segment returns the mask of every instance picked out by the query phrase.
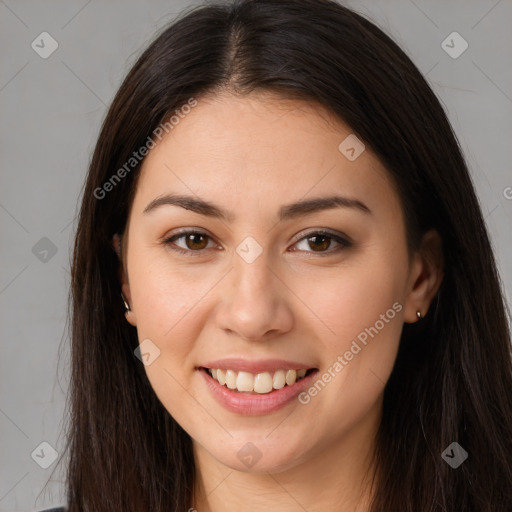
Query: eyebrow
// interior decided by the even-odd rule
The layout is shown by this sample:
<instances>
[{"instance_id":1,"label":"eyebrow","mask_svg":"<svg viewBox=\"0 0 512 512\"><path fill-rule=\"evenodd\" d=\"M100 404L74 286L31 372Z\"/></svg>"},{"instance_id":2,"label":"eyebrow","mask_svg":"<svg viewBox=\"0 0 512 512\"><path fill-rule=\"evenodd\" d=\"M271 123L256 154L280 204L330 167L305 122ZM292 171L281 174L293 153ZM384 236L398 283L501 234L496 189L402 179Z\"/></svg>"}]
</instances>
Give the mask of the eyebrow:
<instances>
[{"instance_id":1,"label":"eyebrow","mask_svg":"<svg viewBox=\"0 0 512 512\"><path fill-rule=\"evenodd\" d=\"M352 198L340 196L329 196L304 200L289 204L281 207L278 216L280 221L288 220L309 214L329 209L338 208L352 208L369 215L372 213L368 206L359 200ZM142 212L148 214L154 211L161 206L168 205L178 206L202 215L227 221L234 221L234 216L231 212L226 211L212 203L193 196L172 194L166 194L156 198L149 203Z\"/></svg>"}]
</instances>

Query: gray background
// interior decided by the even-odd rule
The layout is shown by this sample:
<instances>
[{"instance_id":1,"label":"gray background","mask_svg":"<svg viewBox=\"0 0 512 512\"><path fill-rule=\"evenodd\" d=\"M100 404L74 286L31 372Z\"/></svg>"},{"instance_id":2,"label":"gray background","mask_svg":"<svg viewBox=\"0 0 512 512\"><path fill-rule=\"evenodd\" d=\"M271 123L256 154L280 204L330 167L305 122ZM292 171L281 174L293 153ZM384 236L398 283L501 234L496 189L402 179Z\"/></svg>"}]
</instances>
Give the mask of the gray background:
<instances>
[{"instance_id":1,"label":"gray background","mask_svg":"<svg viewBox=\"0 0 512 512\"><path fill-rule=\"evenodd\" d=\"M0 195L0 315L2 355L0 361L0 511L27 511L64 503L63 473L56 462L44 470L30 456L36 448L41 460L49 456L49 448L37 448L45 440L60 453L63 446L64 405L68 382L69 352L66 317L70 259L78 197L103 116L121 80L154 32L172 20L181 9L200 2L169 0L138 1L62 0L45 1L0 0L0 148L1 154ZM504 286L511 292L512 266L509 256L512 243L512 174L511 170L512 100L511 36L512 0L450 1L370 0L345 3L374 21L399 43L426 76L444 105L467 158L496 251ZM468 49L457 58L450 57L440 44L455 30L469 43ZM44 60L30 45L45 30L59 43L56 51ZM460 48L460 41L454 41L455 49Z\"/></svg>"}]
</instances>

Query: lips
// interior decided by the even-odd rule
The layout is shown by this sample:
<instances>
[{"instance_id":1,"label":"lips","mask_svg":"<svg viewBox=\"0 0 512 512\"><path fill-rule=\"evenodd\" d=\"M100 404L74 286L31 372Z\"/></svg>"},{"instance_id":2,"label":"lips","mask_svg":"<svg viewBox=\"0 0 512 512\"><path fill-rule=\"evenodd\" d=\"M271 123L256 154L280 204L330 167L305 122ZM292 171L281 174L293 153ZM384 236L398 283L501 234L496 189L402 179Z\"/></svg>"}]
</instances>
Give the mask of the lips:
<instances>
[{"instance_id":1,"label":"lips","mask_svg":"<svg viewBox=\"0 0 512 512\"><path fill-rule=\"evenodd\" d=\"M265 372L274 372L278 370L295 370L316 368L314 364L310 364L302 362L279 359L271 359L256 361L252 361L239 358L224 358L226 359L215 360L207 362L200 366L204 368L215 369L221 369L226 370L230 369L237 372L242 371L248 372L254 374Z\"/></svg>"},{"instance_id":2,"label":"lips","mask_svg":"<svg viewBox=\"0 0 512 512\"><path fill-rule=\"evenodd\" d=\"M299 393L309 385L318 370L315 366L304 362L280 360L250 361L232 358L208 362L197 368L205 380L208 388L212 393L215 399L228 410L246 415L258 415L270 413L284 406L294 400Z\"/></svg>"}]
</instances>

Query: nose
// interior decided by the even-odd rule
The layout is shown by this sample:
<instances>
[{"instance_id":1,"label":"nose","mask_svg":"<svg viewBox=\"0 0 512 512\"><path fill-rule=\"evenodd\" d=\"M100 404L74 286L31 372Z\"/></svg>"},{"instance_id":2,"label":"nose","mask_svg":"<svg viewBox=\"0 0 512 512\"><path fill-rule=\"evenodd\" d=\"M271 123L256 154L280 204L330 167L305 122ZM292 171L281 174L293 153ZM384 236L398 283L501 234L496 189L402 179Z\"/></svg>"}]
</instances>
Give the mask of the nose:
<instances>
[{"instance_id":1,"label":"nose","mask_svg":"<svg viewBox=\"0 0 512 512\"><path fill-rule=\"evenodd\" d=\"M255 261L249 263L235 253L233 260L233 267L227 276L220 291L221 295L220 305L217 310L217 326L229 334L248 341L264 341L278 337L291 330L293 325L293 316L291 306L291 292L279 276L276 268L271 268L265 250Z\"/></svg>"}]
</instances>

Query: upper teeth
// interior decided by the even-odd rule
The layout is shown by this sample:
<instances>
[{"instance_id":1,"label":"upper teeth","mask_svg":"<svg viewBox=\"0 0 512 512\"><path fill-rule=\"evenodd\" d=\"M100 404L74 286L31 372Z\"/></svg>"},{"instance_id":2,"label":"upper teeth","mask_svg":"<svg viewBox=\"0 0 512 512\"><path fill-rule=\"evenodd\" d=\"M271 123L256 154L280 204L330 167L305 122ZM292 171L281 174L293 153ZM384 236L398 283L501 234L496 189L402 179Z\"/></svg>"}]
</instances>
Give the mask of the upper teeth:
<instances>
[{"instance_id":1,"label":"upper teeth","mask_svg":"<svg viewBox=\"0 0 512 512\"><path fill-rule=\"evenodd\" d=\"M245 392L254 392L262 394L271 392L274 389L278 390L282 388L286 385L291 386L298 380L304 377L306 373L307 369L293 370L278 370L273 373L265 372L254 374L248 372L242 371L237 372L232 370L212 369L207 369L211 376L221 384L226 386L230 389Z\"/></svg>"}]
</instances>

